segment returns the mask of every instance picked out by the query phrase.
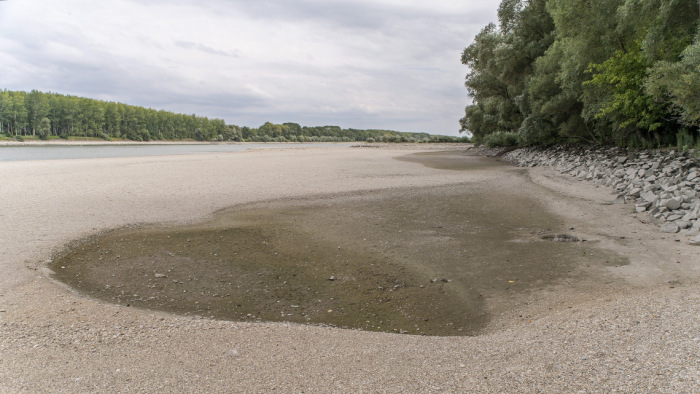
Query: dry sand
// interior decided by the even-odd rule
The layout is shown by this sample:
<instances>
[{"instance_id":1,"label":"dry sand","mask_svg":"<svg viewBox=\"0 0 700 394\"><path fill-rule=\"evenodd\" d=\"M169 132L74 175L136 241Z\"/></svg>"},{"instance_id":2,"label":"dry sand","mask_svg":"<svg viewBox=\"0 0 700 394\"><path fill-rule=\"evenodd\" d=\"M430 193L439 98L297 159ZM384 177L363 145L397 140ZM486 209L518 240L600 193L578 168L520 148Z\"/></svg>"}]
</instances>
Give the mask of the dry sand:
<instances>
[{"instance_id":1,"label":"dry sand","mask_svg":"<svg viewBox=\"0 0 700 394\"><path fill-rule=\"evenodd\" d=\"M700 250L635 219L629 206L605 204L613 198L605 189L565 178L546 169L501 168L467 172L432 168L392 158L411 152L378 148L297 149L180 156L0 163L0 268L0 391L179 391L200 392L223 391L414 391L612 391L697 392L700 385ZM65 243L107 229L136 223L191 222L207 218L217 210L243 203L337 193L459 184L497 184L514 193L520 192L512 177L524 175L538 186L536 194L580 236L629 257L632 264L605 269L605 280L585 291L566 281L535 297L513 301L522 303L522 312L495 317L487 334L475 337L422 337L279 323L239 323L192 318L117 306L89 299L46 276L46 261Z\"/></svg>"}]
</instances>

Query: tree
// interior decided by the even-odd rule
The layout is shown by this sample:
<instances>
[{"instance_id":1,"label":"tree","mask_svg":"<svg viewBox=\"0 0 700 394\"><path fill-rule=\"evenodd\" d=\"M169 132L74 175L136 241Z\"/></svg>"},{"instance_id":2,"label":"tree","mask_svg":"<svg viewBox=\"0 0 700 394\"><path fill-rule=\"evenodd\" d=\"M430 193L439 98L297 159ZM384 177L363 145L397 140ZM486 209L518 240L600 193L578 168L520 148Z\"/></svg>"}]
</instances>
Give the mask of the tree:
<instances>
[{"instance_id":1,"label":"tree","mask_svg":"<svg viewBox=\"0 0 700 394\"><path fill-rule=\"evenodd\" d=\"M560 0L501 0L498 13L498 25L488 24L462 53L462 63L470 67L465 84L472 101L461 120L461 131L471 131L477 142L492 133L518 133L520 142L541 144L567 139L596 143L638 144L659 146L673 141L680 127L691 127L690 132L697 133L697 38L692 47L693 38L698 29L698 2L694 0L592 0L582 1Z\"/></svg>"},{"instance_id":2,"label":"tree","mask_svg":"<svg viewBox=\"0 0 700 394\"><path fill-rule=\"evenodd\" d=\"M48 118L44 117L41 121L37 131L37 134L41 140L46 140L50 134L51 128L50 121Z\"/></svg>"},{"instance_id":3,"label":"tree","mask_svg":"<svg viewBox=\"0 0 700 394\"><path fill-rule=\"evenodd\" d=\"M28 123L33 135L35 135L36 131L40 125L41 120L49 113L48 103L43 93L35 90L33 90L28 94L26 95L24 104L26 108Z\"/></svg>"},{"instance_id":4,"label":"tree","mask_svg":"<svg viewBox=\"0 0 700 394\"><path fill-rule=\"evenodd\" d=\"M646 83L645 88L650 95L659 101L667 103L671 106L679 123L685 126L694 128L696 137L700 123L700 31L694 42L684 50L678 62L670 62L666 61L660 62L651 70L649 78Z\"/></svg>"},{"instance_id":5,"label":"tree","mask_svg":"<svg viewBox=\"0 0 700 394\"><path fill-rule=\"evenodd\" d=\"M489 24L476 37L474 43L465 49L462 55L462 63L470 68L465 84L473 103L465 109L465 116L461 121L461 131L470 131L477 141L492 133L499 132L516 132L530 112L527 84L532 75L534 64L537 58L543 55L553 40L553 22L545 6L545 0L522 1L518 0L503 0L499 8L499 25Z\"/></svg>"}]
</instances>

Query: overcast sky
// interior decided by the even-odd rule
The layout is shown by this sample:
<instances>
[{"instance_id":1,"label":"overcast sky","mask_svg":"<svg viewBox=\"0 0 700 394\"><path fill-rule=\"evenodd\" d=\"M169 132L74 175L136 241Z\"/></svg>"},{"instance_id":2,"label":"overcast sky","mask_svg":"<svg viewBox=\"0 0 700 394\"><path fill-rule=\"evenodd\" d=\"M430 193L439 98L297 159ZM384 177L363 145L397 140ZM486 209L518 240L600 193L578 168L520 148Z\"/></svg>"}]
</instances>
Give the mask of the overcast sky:
<instances>
[{"instance_id":1,"label":"overcast sky","mask_svg":"<svg viewBox=\"0 0 700 394\"><path fill-rule=\"evenodd\" d=\"M257 127L268 121L276 123L295 122L305 126L334 124L346 128L374 128L456 135L468 100L463 83L467 70L460 62L460 54L482 27L496 19L497 1L448 0L109 0L0 0L0 89L29 91L35 89L225 119L228 124Z\"/></svg>"}]
</instances>

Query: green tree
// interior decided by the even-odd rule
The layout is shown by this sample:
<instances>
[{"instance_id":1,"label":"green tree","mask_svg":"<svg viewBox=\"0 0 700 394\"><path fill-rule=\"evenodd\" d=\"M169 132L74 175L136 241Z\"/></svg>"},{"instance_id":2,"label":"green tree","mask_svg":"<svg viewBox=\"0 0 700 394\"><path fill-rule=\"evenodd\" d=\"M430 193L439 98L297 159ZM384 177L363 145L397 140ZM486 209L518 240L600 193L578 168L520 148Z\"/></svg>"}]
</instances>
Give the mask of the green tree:
<instances>
[{"instance_id":1,"label":"green tree","mask_svg":"<svg viewBox=\"0 0 700 394\"><path fill-rule=\"evenodd\" d=\"M50 136L51 126L50 121L48 118L44 117L41 121L37 131L37 135L38 135L40 139L44 140L48 139L49 134Z\"/></svg>"},{"instance_id":2,"label":"green tree","mask_svg":"<svg viewBox=\"0 0 700 394\"><path fill-rule=\"evenodd\" d=\"M48 103L43 93L35 90L32 90L25 98L25 102L28 125L32 131L32 135L35 135L38 128L39 128L41 120L46 117L49 111Z\"/></svg>"},{"instance_id":3,"label":"green tree","mask_svg":"<svg viewBox=\"0 0 700 394\"><path fill-rule=\"evenodd\" d=\"M693 128L697 140L698 130L700 123L700 31L695 42L684 50L678 62L663 61L656 64L652 70L645 86L650 95L660 102L664 102L670 105L678 122L685 126Z\"/></svg>"},{"instance_id":4,"label":"green tree","mask_svg":"<svg viewBox=\"0 0 700 394\"><path fill-rule=\"evenodd\" d=\"M477 142L486 136L496 132L515 132L519 130L524 120L531 112L527 83L532 76L536 59L543 55L554 39L554 24L546 8L546 0L521 1L517 0L503 0L499 8L499 25L489 24L476 36L474 43L464 50L462 56L462 63L470 68L465 84L473 103L465 109L465 117L460 120L461 131L470 131Z\"/></svg>"}]
</instances>

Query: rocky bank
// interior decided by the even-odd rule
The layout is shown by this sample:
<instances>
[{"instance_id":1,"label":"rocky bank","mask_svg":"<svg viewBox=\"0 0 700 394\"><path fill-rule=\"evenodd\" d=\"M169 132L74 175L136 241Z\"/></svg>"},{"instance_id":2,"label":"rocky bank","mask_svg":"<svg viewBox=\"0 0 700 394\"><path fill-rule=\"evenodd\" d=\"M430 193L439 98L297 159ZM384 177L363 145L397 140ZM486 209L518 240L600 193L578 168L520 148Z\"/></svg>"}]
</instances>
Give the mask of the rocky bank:
<instances>
[{"instance_id":1,"label":"rocky bank","mask_svg":"<svg viewBox=\"0 0 700 394\"><path fill-rule=\"evenodd\" d=\"M653 151L627 151L617 148L591 148L568 146L559 146L547 148L523 148L506 153L502 158L521 167L549 166L564 174L610 188L616 196L615 202L634 204L634 212L647 214L650 222L657 224L663 233L679 233L687 237L690 244L700 245L700 169L697 151L692 150L682 153L674 151L657 150Z\"/></svg>"}]
</instances>

